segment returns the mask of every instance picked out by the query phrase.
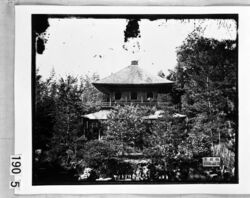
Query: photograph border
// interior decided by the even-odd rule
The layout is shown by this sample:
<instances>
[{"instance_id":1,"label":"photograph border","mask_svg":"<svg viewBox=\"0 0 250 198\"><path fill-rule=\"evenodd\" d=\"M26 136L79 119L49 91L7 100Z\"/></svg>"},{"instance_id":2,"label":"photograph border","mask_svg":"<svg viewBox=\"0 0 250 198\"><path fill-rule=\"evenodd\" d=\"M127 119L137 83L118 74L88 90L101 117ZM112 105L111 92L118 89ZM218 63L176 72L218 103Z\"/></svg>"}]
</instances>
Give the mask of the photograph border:
<instances>
[{"instance_id":1,"label":"photograph border","mask_svg":"<svg viewBox=\"0 0 250 198\"><path fill-rule=\"evenodd\" d=\"M31 22L27 24L27 20L31 19L31 14L45 14L64 13L68 15L72 12L79 15L80 12L86 12L86 14L97 13L103 11L105 15L109 12L117 14L117 7L84 7L48 6L16 6L16 26L15 71L15 154L22 154L24 162L22 180L22 189L16 190L16 194L34 193L34 194L47 192L48 193L85 194L94 194L110 193L111 188L114 194L140 193L163 194L167 193L180 194L180 187L182 193L233 193L233 194L250 192L247 185L250 180L249 169L245 169L250 165L250 160L244 157L247 153L247 137L250 137L246 134L247 118L249 114L249 109L247 103L249 97L249 93L243 93L241 86L246 83L248 79L246 75L248 71L245 67L240 67L242 63L248 63L248 55L247 50L243 51L250 42L246 32L250 30L250 26L247 24L246 20L249 15L249 7L172 7L119 7L119 12L123 14L129 11L133 14L136 12L145 13L149 12L156 13L176 13L181 12L186 14L193 13L232 13L239 14L238 28L240 37L238 41L238 52L239 57L238 60L238 104L239 108L238 113L239 129L239 133L245 129L245 133L237 137L237 141L238 157L237 155L238 184L222 184L218 186L213 184L202 185L168 185L167 190L165 185L146 185L138 185L134 186L130 185L119 185L119 187L111 185L98 186L98 192L95 186L91 185L84 185L80 188L78 186L64 186L62 191L62 186L32 186L31 162L32 154L30 150L32 143L28 140L32 136L30 123L32 120L31 114L32 106L31 100L32 96L27 87L31 87L32 70L27 67L31 66L28 57L31 57L31 46L26 46L20 49L26 42L31 40ZM23 131L27 132L24 139ZM23 120L23 115L26 115L26 120ZM109 186L108 190L104 188L105 186ZM24 31L20 34L21 29ZM242 105L246 105L244 112L244 106ZM244 167L244 175L242 172ZM30 27L25 26L30 25Z\"/></svg>"},{"instance_id":2,"label":"photograph border","mask_svg":"<svg viewBox=\"0 0 250 198\"><path fill-rule=\"evenodd\" d=\"M79 19L134 19L138 20L143 19L147 19L151 21L156 20L164 19L168 20L173 19L208 19L231 19L236 21L236 39L237 47L236 45L237 56L237 60L236 79L237 91L236 89L238 99L237 100L237 104L239 99L238 84L238 36L239 38L238 29L238 14L232 13L226 14L32 14L31 19L32 29L31 27L32 41L31 43L32 47L32 56L31 60L32 64L32 72L31 76L32 80L31 88L32 92L32 185L48 185L46 184L34 184L34 163L35 157L34 153L35 151L33 143L34 141L35 119L35 98L36 88L35 84L36 76L36 39L36 32L34 31L34 27L38 21L40 26L45 28L49 18L66 19L74 18ZM146 184L149 185L160 184L164 184L168 185L175 184L181 185L186 184L239 184L238 157L238 133L236 133L236 142L235 146L236 150L235 155L235 180L231 181L223 181L219 182L209 181L190 181L180 182L149 181L128 181L104 182L99 181L97 182L79 182L78 184L74 183L66 182L63 184L47 184L50 185L112 185L117 185L121 184L134 185ZM239 121L238 112L237 113L237 131L239 131L239 127L238 125Z\"/></svg>"}]
</instances>

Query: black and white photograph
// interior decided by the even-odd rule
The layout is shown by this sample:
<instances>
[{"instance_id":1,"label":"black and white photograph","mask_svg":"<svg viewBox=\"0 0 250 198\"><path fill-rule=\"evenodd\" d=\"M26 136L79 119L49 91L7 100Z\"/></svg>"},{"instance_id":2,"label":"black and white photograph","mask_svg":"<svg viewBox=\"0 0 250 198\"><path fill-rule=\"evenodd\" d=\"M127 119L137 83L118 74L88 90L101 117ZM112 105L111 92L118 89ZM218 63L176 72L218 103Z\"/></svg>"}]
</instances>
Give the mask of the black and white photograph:
<instances>
[{"instance_id":1,"label":"black and white photograph","mask_svg":"<svg viewBox=\"0 0 250 198\"><path fill-rule=\"evenodd\" d=\"M32 185L51 185L140 184L238 184L238 36L238 14L132 14L71 15L59 14L33 14L31 18L32 44Z\"/></svg>"}]
</instances>

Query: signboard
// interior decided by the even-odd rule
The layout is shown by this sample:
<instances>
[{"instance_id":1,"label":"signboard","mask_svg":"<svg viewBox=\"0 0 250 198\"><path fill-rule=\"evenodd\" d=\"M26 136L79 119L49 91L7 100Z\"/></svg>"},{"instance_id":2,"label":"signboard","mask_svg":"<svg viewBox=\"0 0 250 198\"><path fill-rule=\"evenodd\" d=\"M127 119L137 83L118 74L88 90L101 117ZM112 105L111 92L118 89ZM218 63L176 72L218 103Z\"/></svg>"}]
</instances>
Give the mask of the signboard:
<instances>
[{"instance_id":1,"label":"signboard","mask_svg":"<svg viewBox=\"0 0 250 198\"><path fill-rule=\"evenodd\" d=\"M220 157L204 157L202 158L203 166L204 167L219 167L220 165Z\"/></svg>"}]
</instances>

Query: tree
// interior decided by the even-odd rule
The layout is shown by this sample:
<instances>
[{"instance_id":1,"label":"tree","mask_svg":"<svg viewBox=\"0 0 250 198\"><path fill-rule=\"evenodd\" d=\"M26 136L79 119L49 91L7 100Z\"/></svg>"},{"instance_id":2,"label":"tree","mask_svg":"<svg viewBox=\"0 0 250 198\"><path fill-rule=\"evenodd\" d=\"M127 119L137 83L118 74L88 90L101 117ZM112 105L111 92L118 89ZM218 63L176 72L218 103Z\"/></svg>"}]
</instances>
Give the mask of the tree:
<instances>
[{"instance_id":1,"label":"tree","mask_svg":"<svg viewBox=\"0 0 250 198\"><path fill-rule=\"evenodd\" d=\"M221 41L200 37L196 34L191 34L177 51L178 60L178 64L176 68L177 72L177 83L185 91L189 106L193 107L198 112L218 112L223 110L228 111L227 106L230 102L236 103L237 71L237 55L236 42L231 40Z\"/></svg>"},{"instance_id":2,"label":"tree","mask_svg":"<svg viewBox=\"0 0 250 198\"><path fill-rule=\"evenodd\" d=\"M183 163L189 163L189 161L194 160L192 155L192 151L189 147L189 142L187 142L188 133L186 123L185 117L175 117L176 113L178 113L178 109L174 106L169 106L164 108L164 116L154 122L151 128L151 132L148 138L150 141L147 148L143 150L144 155L152 160L152 165L156 167L161 166L162 172L170 181L175 181L177 178L177 170L182 170L182 173L186 167L190 166L183 166ZM151 177L156 178L158 177L151 174ZM157 174L157 172L154 173Z\"/></svg>"},{"instance_id":3,"label":"tree","mask_svg":"<svg viewBox=\"0 0 250 198\"><path fill-rule=\"evenodd\" d=\"M83 148L78 151L77 154L77 163L79 163L83 164L83 165L82 169L89 168L89 167L94 169L99 176L109 177L113 177L114 174L117 173L118 167L118 160L116 159L117 155L117 151L113 145L111 144L113 143L103 140L102 141L96 140L91 140L93 141L86 142L86 143Z\"/></svg>"},{"instance_id":4,"label":"tree","mask_svg":"<svg viewBox=\"0 0 250 198\"><path fill-rule=\"evenodd\" d=\"M228 40L219 41L214 39L210 39L202 37L195 33L189 35L182 45L177 50L178 63L175 69L176 75L176 86L183 91L182 102L182 111L189 117L189 136L186 140L192 139L194 140L200 138L210 143L211 147L210 149L211 155L215 155L214 149L217 144L224 144L231 152L235 152L235 133L237 133L238 121L237 83L237 48L236 41ZM223 156L223 153L217 153L218 156Z\"/></svg>"},{"instance_id":5,"label":"tree","mask_svg":"<svg viewBox=\"0 0 250 198\"><path fill-rule=\"evenodd\" d=\"M98 90L94 88L91 82L98 80L99 76L95 74L88 76L77 78L70 75L63 78L56 79L54 70L52 71L50 77L44 80L37 70L36 74L35 95L35 107L33 139L33 147L35 154L35 160L34 167L36 173L35 178L38 179L43 177L42 168L46 168L47 172L50 172L56 174L60 171L67 169L68 170L75 170L75 165L79 163L79 159L77 156L80 150L84 148L86 140L83 136L81 116L92 110L98 110L102 95Z\"/></svg>"},{"instance_id":6,"label":"tree","mask_svg":"<svg viewBox=\"0 0 250 198\"><path fill-rule=\"evenodd\" d=\"M178 96L181 95L182 105L182 109L176 109L169 107L165 108L165 116L153 125L151 136L152 144L143 153L156 161L160 161L164 170L168 175L170 180L178 180L179 176L183 180L188 180L190 170L196 170L198 174L205 175L205 170L201 165L201 161L202 157L213 156L220 156L224 164L232 170L235 166L235 134L237 130L237 50L236 41L227 40L223 41L201 37L193 31L177 50L177 59L178 63L175 69L167 76L158 73L161 77L175 81L174 90L174 95ZM185 121L179 118L178 119L173 116L174 113L181 113L186 115Z\"/></svg>"},{"instance_id":7,"label":"tree","mask_svg":"<svg viewBox=\"0 0 250 198\"><path fill-rule=\"evenodd\" d=\"M84 111L84 107L81 98L82 98L83 90L79 84L77 79L69 75L65 78L60 78L57 84L57 93L55 97L56 101L55 108L56 106L55 122L53 130L53 136L51 140L51 155L63 166L69 166L71 161L75 156L78 150L82 145L78 143L77 139L82 135L81 126L81 116Z\"/></svg>"},{"instance_id":8,"label":"tree","mask_svg":"<svg viewBox=\"0 0 250 198\"><path fill-rule=\"evenodd\" d=\"M35 84L35 102L34 109L35 107L34 121L33 148L35 149L39 149L48 150L49 148L49 143L53 133L53 127L55 122L55 118L54 120L56 110L55 107L55 86L54 73L51 73L50 77L44 81L42 78L42 76L37 73L39 72L37 69L36 73Z\"/></svg>"},{"instance_id":9,"label":"tree","mask_svg":"<svg viewBox=\"0 0 250 198\"><path fill-rule=\"evenodd\" d=\"M47 163L53 166L60 166L63 168L70 168L73 164L77 162L76 156L78 151L82 149L86 140L82 136L82 128L81 115L88 113L92 110L98 110L102 96L102 95L98 90L94 88L91 82L98 80L99 76L95 74L88 76L77 78L69 75L64 78L55 79L55 71L52 71L50 77L44 80L37 70L36 74L35 95L35 116L33 140L34 141L33 150L42 150L40 156L36 158L40 160L36 163L36 167L43 166Z\"/></svg>"},{"instance_id":10,"label":"tree","mask_svg":"<svg viewBox=\"0 0 250 198\"><path fill-rule=\"evenodd\" d=\"M82 102L85 108L86 112L92 112L100 109L102 100L104 96L103 94L92 85L92 82L95 82L99 80L100 79L99 75L94 73L92 76L85 75L84 77L80 77L80 86L82 89L83 90L82 95Z\"/></svg>"},{"instance_id":11,"label":"tree","mask_svg":"<svg viewBox=\"0 0 250 198\"><path fill-rule=\"evenodd\" d=\"M128 152L140 151L147 145L148 141L147 137L149 132L149 124L145 117L154 111L148 107L140 106L127 105L122 107L120 106L115 107L115 108L109 116L107 121L105 123L105 129L106 127L105 135L105 139L112 142L117 148L121 153Z\"/></svg>"}]
</instances>

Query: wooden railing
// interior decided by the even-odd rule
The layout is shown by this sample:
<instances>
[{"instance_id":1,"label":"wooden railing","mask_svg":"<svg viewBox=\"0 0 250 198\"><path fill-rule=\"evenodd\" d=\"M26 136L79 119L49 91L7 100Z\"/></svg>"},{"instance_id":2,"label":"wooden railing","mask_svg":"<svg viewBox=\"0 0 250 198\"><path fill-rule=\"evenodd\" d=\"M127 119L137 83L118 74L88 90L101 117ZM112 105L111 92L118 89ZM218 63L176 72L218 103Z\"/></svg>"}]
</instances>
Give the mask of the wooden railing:
<instances>
[{"instance_id":1,"label":"wooden railing","mask_svg":"<svg viewBox=\"0 0 250 198\"><path fill-rule=\"evenodd\" d=\"M166 106L169 104L166 102L152 101L148 102L150 101L142 101L144 102L138 101L114 101L112 102L103 102L101 103L102 107L110 107L118 105L124 106L125 105L138 105L153 106Z\"/></svg>"}]
</instances>

